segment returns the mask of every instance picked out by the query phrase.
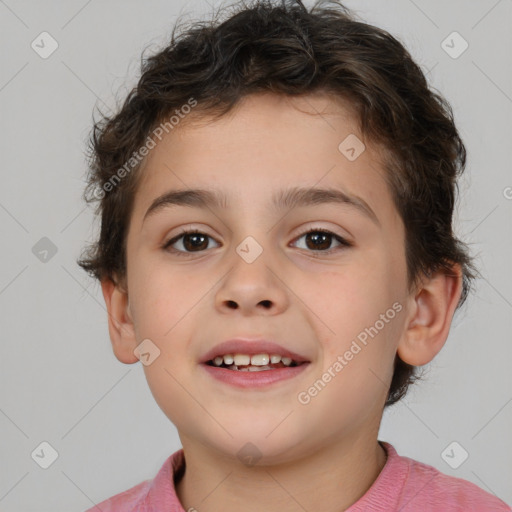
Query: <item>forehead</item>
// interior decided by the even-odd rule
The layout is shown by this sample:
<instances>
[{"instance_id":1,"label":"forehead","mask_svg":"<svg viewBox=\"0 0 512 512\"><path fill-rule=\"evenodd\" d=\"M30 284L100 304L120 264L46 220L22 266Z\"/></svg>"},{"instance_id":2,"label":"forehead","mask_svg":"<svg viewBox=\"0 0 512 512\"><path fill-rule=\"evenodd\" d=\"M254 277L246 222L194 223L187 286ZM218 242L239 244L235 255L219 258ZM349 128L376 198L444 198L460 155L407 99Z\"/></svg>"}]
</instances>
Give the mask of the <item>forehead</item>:
<instances>
[{"instance_id":1,"label":"forehead","mask_svg":"<svg viewBox=\"0 0 512 512\"><path fill-rule=\"evenodd\" d=\"M297 187L336 188L362 198L379 215L392 214L391 196L385 184L382 152L380 148L363 141L355 111L349 103L324 94L309 95L294 98L266 93L247 96L229 113L217 120L192 113L164 137L149 154L141 170L142 174L135 201L132 219L140 223L153 200L167 191L200 188L222 192L228 206L238 211L270 205L273 191Z\"/></svg>"}]
</instances>

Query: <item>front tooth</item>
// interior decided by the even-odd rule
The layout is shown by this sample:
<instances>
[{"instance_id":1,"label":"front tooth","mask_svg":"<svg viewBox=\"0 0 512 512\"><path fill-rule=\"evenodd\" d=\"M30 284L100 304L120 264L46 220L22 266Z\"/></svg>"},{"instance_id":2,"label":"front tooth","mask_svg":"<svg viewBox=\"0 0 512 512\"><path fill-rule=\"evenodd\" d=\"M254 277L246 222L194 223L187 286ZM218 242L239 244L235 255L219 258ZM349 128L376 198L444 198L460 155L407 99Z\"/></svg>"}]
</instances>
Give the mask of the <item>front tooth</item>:
<instances>
[{"instance_id":1,"label":"front tooth","mask_svg":"<svg viewBox=\"0 0 512 512\"><path fill-rule=\"evenodd\" d=\"M289 366L291 364L292 360L291 358L287 357L282 357L281 359L282 363L286 366Z\"/></svg>"},{"instance_id":2,"label":"front tooth","mask_svg":"<svg viewBox=\"0 0 512 512\"><path fill-rule=\"evenodd\" d=\"M216 367L221 365L223 361L223 357L219 356L216 356L213 361Z\"/></svg>"},{"instance_id":3,"label":"front tooth","mask_svg":"<svg viewBox=\"0 0 512 512\"><path fill-rule=\"evenodd\" d=\"M228 365L232 365L234 361L233 356L232 354L227 354L229 355L224 355L223 359L225 364Z\"/></svg>"},{"instance_id":4,"label":"front tooth","mask_svg":"<svg viewBox=\"0 0 512 512\"><path fill-rule=\"evenodd\" d=\"M269 361L269 355L267 354L257 354L250 357L251 365L258 366L263 366L268 365Z\"/></svg>"},{"instance_id":5,"label":"front tooth","mask_svg":"<svg viewBox=\"0 0 512 512\"><path fill-rule=\"evenodd\" d=\"M277 355L271 355L270 358L270 362L273 364L279 363L281 360L281 356L276 354Z\"/></svg>"},{"instance_id":6,"label":"front tooth","mask_svg":"<svg viewBox=\"0 0 512 512\"><path fill-rule=\"evenodd\" d=\"M234 364L238 366L240 366L249 365L251 359L249 355L243 354L235 354L233 360L234 358Z\"/></svg>"}]
</instances>

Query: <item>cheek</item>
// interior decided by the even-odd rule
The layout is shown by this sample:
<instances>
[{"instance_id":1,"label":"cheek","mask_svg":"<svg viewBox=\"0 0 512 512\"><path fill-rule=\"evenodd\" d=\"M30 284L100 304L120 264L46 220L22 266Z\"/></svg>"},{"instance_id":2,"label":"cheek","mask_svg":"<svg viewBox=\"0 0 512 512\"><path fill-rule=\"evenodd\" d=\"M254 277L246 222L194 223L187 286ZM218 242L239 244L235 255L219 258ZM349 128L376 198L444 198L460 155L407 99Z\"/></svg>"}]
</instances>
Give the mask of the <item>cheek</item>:
<instances>
[{"instance_id":1,"label":"cheek","mask_svg":"<svg viewBox=\"0 0 512 512\"><path fill-rule=\"evenodd\" d=\"M162 411L176 427L177 429L200 436L202 426L208 424L209 428L215 428L215 424L210 419L195 397L197 393L190 394L186 391L192 387L179 372L180 365L174 365L168 358L160 357L149 366L144 366L144 371L147 382L153 397Z\"/></svg>"},{"instance_id":2,"label":"cheek","mask_svg":"<svg viewBox=\"0 0 512 512\"><path fill-rule=\"evenodd\" d=\"M169 265L155 264L142 264L139 268L135 268L133 273L134 279L129 284L133 317L138 337L156 338L162 340L174 335L175 327L181 319L185 319L208 290L207 286L204 281L200 282L189 276L178 267L173 268Z\"/></svg>"},{"instance_id":3,"label":"cheek","mask_svg":"<svg viewBox=\"0 0 512 512\"><path fill-rule=\"evenodd\" d=\"M335 272L327 272L313 276L309 276L303 280L302 287L299 293L306 298L305 302L317 315L326 328L329 338L341 341L353 337L380 318L379 315L391 307L395 299L395 292L389 282L385 268L376 261L370 265L352 265Z\"/></svg>"},{"instance_id":4,"label":"cheek","mask_svg":"<svg viewBox=\"0 0 512 512\"><path fill-rule=\"evenodd\" d=\"M342 425L349 429L363 427L384 404L392 377L397 337L401 324L401 309L399 303L386 304L381 309L378 302L366 303L366 310L362 310L347 300L343 305L349 313L339 315L337 323L332 319L336 334L327 339L320 339L323 351L319 369L298 398L304 409L304 422L310 422L311 429L321 421L326 432L335 431Z\"/></svg>"},{"instance_id":5,"label":"cheek","mask_svg":"<svg viewBox=\"0 0 512 512\"><path fill-rule=\"evenodd\" d=\"M310 301L308 304L321 321L311 316L318 328L317 335L322 352L321 361L324 372L332 372L326 375L326 379L333 382L332 388L344 388L343 392L344 398L350 402L351 388L357 397L366 390L369 392L384 385L390 377L397 343L402 325L403 307L399 302L400 294L396 285L392 284L383 262L375 261L370 265L355 265L345 271L325 273L315 286L315 292L308 295ZM321 294L320 287L327 291ZM384 382L379 383L379 376Z\"/></svg>"},{"instance_id":6,"label":"cheek","mask_svg":"<svg viewBox=\"0 0 512 512\"><path fill-rule=\"evenodd\" d=\"M190 352L190 340L195 329L196 307L211 287L204 279L200 281L189 279L184 272L161 265L160 267L154 265L151 270L146 270L138 274L137 281L133 283L134 307L134 318L137 340L149 339L154 345L157 355L151 364L142 366L152 395L163 412L176 427L189 431L205 423L204 412L195 400L187 391L192 389L187 377L192 363Z\"/></svg>"}]
</instances>

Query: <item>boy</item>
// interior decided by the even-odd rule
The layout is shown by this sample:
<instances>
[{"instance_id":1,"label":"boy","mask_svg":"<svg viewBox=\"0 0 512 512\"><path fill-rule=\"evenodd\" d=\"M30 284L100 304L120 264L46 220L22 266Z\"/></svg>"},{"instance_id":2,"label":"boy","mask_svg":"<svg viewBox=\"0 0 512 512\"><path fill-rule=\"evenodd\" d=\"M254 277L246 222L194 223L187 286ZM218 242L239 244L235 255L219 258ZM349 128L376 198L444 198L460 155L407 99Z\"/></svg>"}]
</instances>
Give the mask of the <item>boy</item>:
<instances>
[{"instance_id":1,"label":"boy","mask_svg":"<svg viewBox=\"0 0 512 512\"><path fill-rule=\"evenodd\" d=\"M431 466L398 455L392 445L377 439L383 409L404 396L417 368L430 362L445 344L454 312L464 302L476 273L465 245L451 233L455 183L465 164L465 149L455 127L450 106L428 88L424 75L401 44L384 30L356 21L342 5L317 5L309 11L299 2L256 2L250 7L242 6L223 23L197 24L145 63L139 83L116 115L94 125L92 158L87 200L98 200L102 221L100 238L79 265L100 280L109 315L109 332L115 356L127 365L140 360L154 398L178 430L183 449L170 456L155 477L88 510L93 511L329 511L511 511L504 502L468 481L444 475Z\"/></svg>"}]
</instances>

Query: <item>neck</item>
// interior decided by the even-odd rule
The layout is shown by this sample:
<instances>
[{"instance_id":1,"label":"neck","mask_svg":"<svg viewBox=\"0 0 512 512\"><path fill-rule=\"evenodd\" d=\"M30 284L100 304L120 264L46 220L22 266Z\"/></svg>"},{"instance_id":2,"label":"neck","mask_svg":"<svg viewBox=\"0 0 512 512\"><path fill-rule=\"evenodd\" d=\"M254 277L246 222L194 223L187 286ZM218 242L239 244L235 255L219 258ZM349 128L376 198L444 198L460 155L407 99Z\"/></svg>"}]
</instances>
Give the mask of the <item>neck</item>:
<instances>
[{"instance_id":1,"label":"neck","mask_svg":"<svg viewBox=\"0 0 512 512\"><path fill-rule=\"evenodd\" d=\"M197 510L203 512L212 512L221 509L225 512L239 511L250 512L265 510L269 512L290 512L300 510L316 510L320 508L327 512L337 512L345 510L358 500L371 486L385 465L386 459L385 451L377 441L376 432L369 436L342 440L287 463L264 466L246 466L236 459L219 456L217 452L182 437L182 441L186 462L185 474L175 486L178 497L185 510ZM318 503L319 495L323 501Z\"/></svg>"}]
</instances>

